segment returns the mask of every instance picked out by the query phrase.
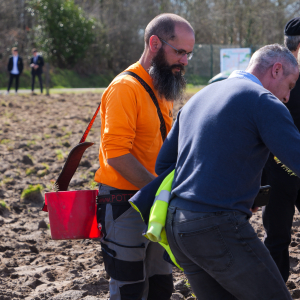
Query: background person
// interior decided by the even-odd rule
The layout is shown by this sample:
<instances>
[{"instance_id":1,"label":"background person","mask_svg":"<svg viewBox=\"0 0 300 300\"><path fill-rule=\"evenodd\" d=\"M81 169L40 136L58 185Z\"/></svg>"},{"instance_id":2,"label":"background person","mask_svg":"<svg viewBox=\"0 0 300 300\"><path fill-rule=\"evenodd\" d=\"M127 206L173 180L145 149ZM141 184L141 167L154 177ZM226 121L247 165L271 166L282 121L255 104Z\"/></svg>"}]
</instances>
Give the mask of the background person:
<instances>
[{"instance_id":1,"label":"background person","mask_svg":"<svg viewBox=\"0 0 300 300\"><path fill-rule=\"evenodd\" d=\"M32 87L31 85L32 94L34 94L35 77L37 76L39 80L40 85L41 95L43 92L43 88L42 77L44 62L43 57L37 53L37 51L34 47L32 50L33 56L31 59L30 63L30 67L32 68L31 72L32 76Z\"/></svg>"},{"instance_id":2,"label":"background person","mask_svg":"<svg viewBox=\"0 0 300 300\"><path fill-rule=\"evenodd\" d=\"M289 246L291 242L291 231L295 209L295 205L299 211L300 205L300 197L299 193L300 187L300 181L299 177L289 175L281 166L275 162L273 153L271 153L264 169L262 185L271 185L270 199L268 205L263 208L263 222L265 230L264 244L265 244L278 267L281 274L285 282L288 280L290 267L289 256ZM293 54L297 60L300 44L300 18L294 18L287 23L284 30L285 38L284 42L286 46ZM288 102L284 102L291 114L298 131L300 128L300 80L298 79L295 87L292 91Z\"/></svg>"},{"instance_id":3,"label":"background person","mask_svg":"<svg viewBox=\"0 0 300 300\"><path fill-rule=\"evenodd\" d=\"M99 182L99 192L97 217L102 227L103 238L101 244L105 268L110 277L110 300L130 299L134 300L147 299L151 300L170 299L173 290L172 271L172 266L163 260L164 249L158 243L152 243L141 235L145 226L140 216L130 205L126 200L126 195L134 193L153 180L156 176L154 168L156 159L163 142L161 127L163 122L159 118L157 109L147 91L136 79L129 75L117 76L103 94L100 111L101 115L101 140L99 157L100 167L95 176L95 181ZM181 98L185 86L184 69L192 55L195 39L194 32L190 24L183 18L174 14L161 14L152 20L146 28L144 37L145 45L144 51L139 61L126 69L140 76L151 88L155 95L164 120L166 134L171 130L173 101ZM102 204L101 197L108 200L111 194L118 199L125 199L119 203L112 203Z\"/></svg>"},{"instance_id":4,"label":"background person","mask_svg":"<svg viewBox=\"0 0 300 300\"><path fill-rule=\"evenodd\" d=\"M18 89L19 85L19 77L21 74L23 70L23 62L22 58L18 55L18 49L15 47L13 47L12 50L12 55L9 59L7 68L10 75L9 80L8 86L6 94L8 95L13 81L15 78L15 93L17 94Z\"/></svg>"},{"instance_id":5,"label":"background person","mask_svg":"<svg viewBox=\"0 0 300 300\"><path fill-rule=\"evenodd\" d=\"M292 299L276 265L267 249L257 236L249 221L254 200L260 188L262 170L271 151L285 164L300 175L300 135L288 110L281 101L288 101L291 89L295 86L299 73L297 60L289 50L282 46L275 44L263 47L254 53L246 70L233 72L227 80L211 84L192 97L179 113L176 121L162 147L157 159L156 171L159 175L175 162L176 166L172 190L172 199L169 207L166 225L167 238L176 260L183 269L198 299L213 300L217 299L262 300L270 299L277 300Z\"/></svg>"}]
</instances>

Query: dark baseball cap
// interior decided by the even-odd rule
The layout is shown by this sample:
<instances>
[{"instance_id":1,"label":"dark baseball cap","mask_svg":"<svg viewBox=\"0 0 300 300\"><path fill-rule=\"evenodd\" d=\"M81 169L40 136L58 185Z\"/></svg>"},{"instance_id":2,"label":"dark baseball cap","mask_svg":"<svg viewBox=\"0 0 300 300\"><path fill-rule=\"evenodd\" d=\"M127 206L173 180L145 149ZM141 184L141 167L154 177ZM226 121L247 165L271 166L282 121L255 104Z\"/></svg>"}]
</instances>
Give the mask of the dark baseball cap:
<instances>
[{"instance_id":1,"label":"dark baseball cap","mask_svg":"<svg viewBox=\"0 0 300 300\"><path fill-rule=\"evenodd\" d=\"M287 22L287 24L285 25L284 34L287 36L296 36L300 35L300 18L294 18Z\"/></svg>"}]
</instances>

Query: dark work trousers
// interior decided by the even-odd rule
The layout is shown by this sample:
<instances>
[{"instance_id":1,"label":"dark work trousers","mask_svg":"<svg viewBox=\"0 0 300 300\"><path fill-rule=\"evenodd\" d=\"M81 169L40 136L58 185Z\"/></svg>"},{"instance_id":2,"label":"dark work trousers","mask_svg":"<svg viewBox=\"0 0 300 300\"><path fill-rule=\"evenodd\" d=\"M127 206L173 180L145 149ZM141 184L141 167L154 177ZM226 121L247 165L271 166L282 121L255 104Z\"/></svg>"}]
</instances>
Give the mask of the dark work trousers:
<instances>
[{"instance_id":1,"label":"dark work trousers","mask_svg":"<svg viewBox=\"0 0 300 300\"><path fill-rule=\"evenodd\" d=\"M166 226L167 239L178 264L183 268L189 282L198 300L292 300L291 296L270 253L260 240L249 222L249 217L244 213L236 211L203 212L191 211L172 206L171 201L168 211Z\"/></svg>"},{"instance_id":2,"label":"dark work trousers","mask_svg":"<svg viewBox=\"0 0 300 300\"><path fill-rule=\"evenodd\" d=\"M13 79L15 79L15 89L16 93L18 91L19 83L19 77L20 75L19 74L15 75L17 74L12 74L10 73L9 83L8 86L7 91L9 91L13 82Z\"/></svg>"},{"instance_id":3,"label":"dark work trousers","mask_svg":"<svg viewBox=\"0 0 300 300\"><path fill-rule=\"evenodd\" d=\"M299 211L300 205L300 179L296 176L289 175L281 166L282 165L276 163L272 154L270 156L265 166L262 179L262 186L267 184L271 186L270 199L269 204L263 208L263 222L265 230L264 244L265 244L278 267L281 274L285 282L288 280L290 267L289 256L289 246L291 242L291 230L293 222L293 218L295 211L295 205Z\"/></svg>"},{"instance_id":4,"label":"dark work trousers","mask_svg":"<svg viewBox=\"0 0 300 300\"><path fill-rule=\"evenodd\" d=\"M101 245L104 263L106 272L111 276L109 285L110 291L110 300L169 300L173 292L172 265L163 260L164 249L160 244L151 242L142 235L145 225L139 213L133 209L129 203L116 203L98 204L97 213L98 222L102 225L102 232ZM99 187L99 195L108 195L115 188L100 184Z\"/></svg>"},{"instance_id":5,"label":"dark work trousers","mask_svg":"<svg viewBox=\"0 0 300 300\"><path fill-rule=\"evenodd\" d=\"M39 80L41 93L43 93L43 87L42 78L42 74L38 74L34 73L32 75L32 93L34 90L35 80L35 76L37 76Z\"/></svg>"}]
</instances>

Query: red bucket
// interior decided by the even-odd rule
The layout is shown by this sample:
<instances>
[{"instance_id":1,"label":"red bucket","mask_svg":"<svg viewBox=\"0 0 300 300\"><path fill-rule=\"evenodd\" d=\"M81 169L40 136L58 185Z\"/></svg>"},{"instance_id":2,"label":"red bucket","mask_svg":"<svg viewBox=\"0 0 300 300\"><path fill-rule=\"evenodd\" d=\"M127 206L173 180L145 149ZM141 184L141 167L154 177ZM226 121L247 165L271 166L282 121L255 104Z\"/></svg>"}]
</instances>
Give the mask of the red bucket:
<instances>
[{"instance_id":1,"label":"red bucket","mask_svg":"<svg viewBox=\"0 0 300 300\"><path fill-rule=\"evenodd\" d=\"M62 191L45 193L45 203L48 208L50 224L51 236L53 240L76 239L80 239L99 238L101 233L97 226L96 211L97 211L96 202L97 190L79 190L77 191Z\"/></svg>"}]
</instances>

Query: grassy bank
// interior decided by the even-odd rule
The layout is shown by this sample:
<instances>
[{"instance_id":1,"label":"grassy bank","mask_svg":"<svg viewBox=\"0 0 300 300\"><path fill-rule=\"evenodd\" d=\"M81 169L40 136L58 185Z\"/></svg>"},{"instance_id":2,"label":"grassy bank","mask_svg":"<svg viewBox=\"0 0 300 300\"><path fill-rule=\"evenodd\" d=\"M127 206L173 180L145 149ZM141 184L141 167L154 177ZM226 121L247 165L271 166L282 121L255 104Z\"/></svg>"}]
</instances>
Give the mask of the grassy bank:
<instances>
[{"instance_id":1,"label":"grassy bank","mask_svg":"<svg viewBox=\"0 0 300 300\"><path fill-rule=\"evenodd\" d=\"M186 73L185 78L187 79L187 83L190 85L197 86L203 85L207 85L210 78L211 77L206 77L193 74Z\"/></svg>"},{"instance_id":2,"label":"grassy bank","mask_svg":"<svg viewBox=\"0 0 300 300\"><path fill-rule=\"evenodd\" d=\"M56 69L50 71L50 88L92 88L107 87L111 81L114 77L114 74L104 75L96 75L84 76L80 75L73 71ZM187 73L186 77L189 88L195 86L206 85L209 79L209 78L199 76L194 74L188 75ZM20 77L19 86L20 89L31 89L31 75L30 70L25 70ZM0 73L0 89L6 90L7 88L9 77L8 73ZM36 78L35 88L39 88L38 78ZM43 73L43 82L45 86L45 76ZM14 87L14 82L13 84L12 90Z\"/></svg>"},{"instance_id":3,"label":"grassy bank","mask_svg":"<svg viewBox=\"0 0 300 300\"><path fill-rule=\"evenodd\" d=\"M63 70L57 69L59 70L50 70L50 88L84 88L103 87L107 87L111 81L114 77L112 74L108 75L98 75L84 76L80 75L73 71L67 70ZM22 89L31 89L31 75L30 70L25 70L20 77L19 88ZM6 89L8 84L9 77L8 73L0 73L0 89ZM39 86L38 82L38 78L36 78L35 88ZM45 86L45 76L43 73L43 82ZM14 82L13 85L14 88Z\"/></svg>"}]
</instances>

